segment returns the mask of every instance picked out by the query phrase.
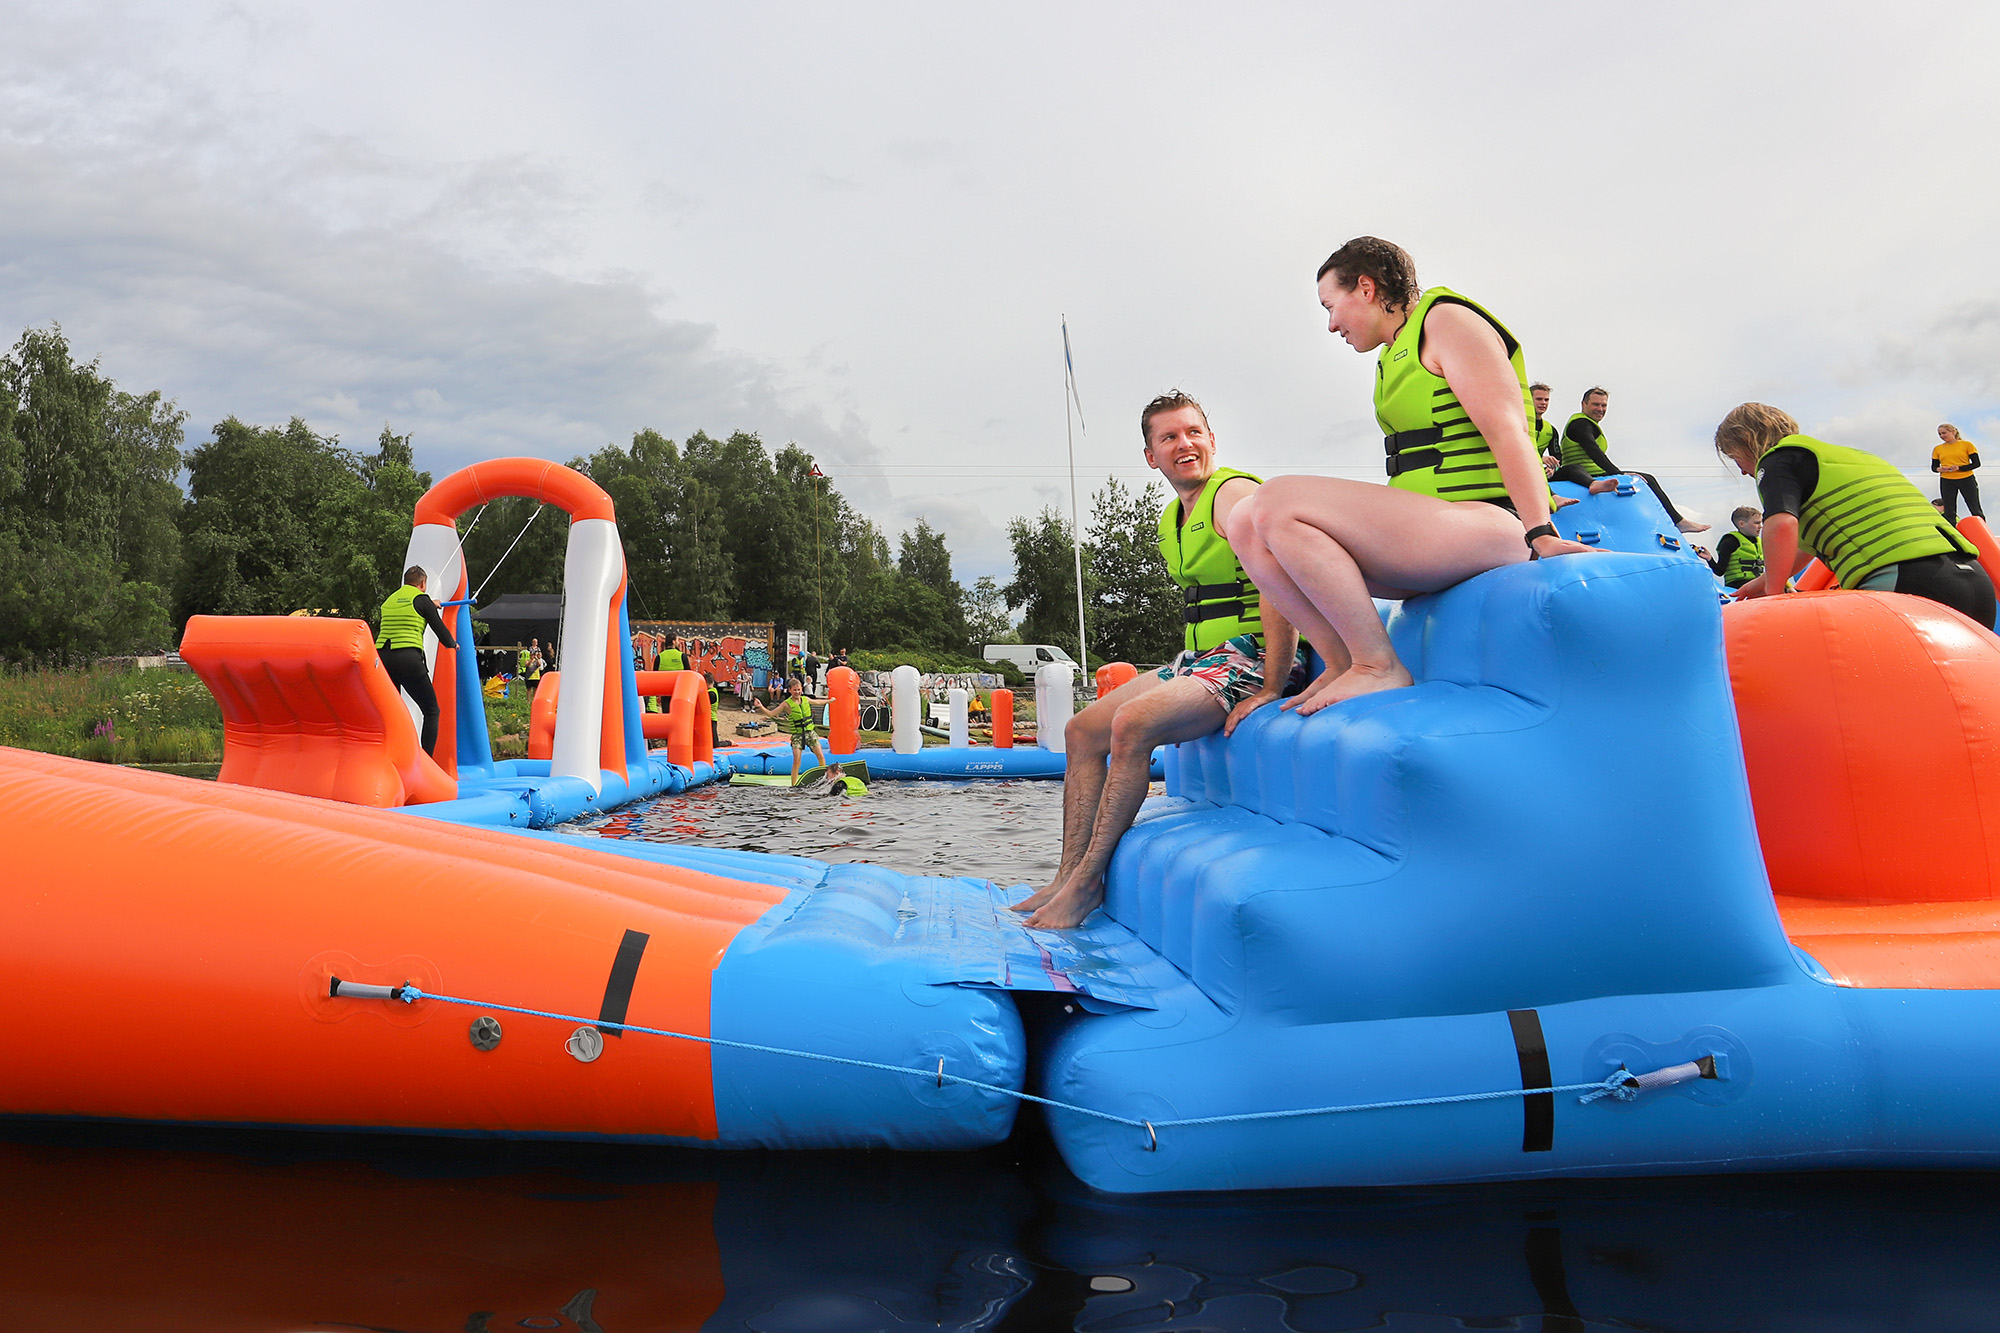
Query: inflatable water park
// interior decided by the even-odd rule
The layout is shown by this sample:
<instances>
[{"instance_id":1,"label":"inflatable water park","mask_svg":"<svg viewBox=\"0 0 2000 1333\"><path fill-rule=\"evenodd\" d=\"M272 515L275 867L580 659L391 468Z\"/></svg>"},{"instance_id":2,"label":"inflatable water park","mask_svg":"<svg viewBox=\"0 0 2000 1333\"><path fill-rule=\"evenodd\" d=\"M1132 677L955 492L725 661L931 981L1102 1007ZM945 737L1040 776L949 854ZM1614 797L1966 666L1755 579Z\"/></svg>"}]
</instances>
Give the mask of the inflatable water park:
<instances>
[{"instance_id":1,"label":"inflatable water park","mask_svg":"<svg viewBox=\"0 0 2000 1333\"><path fill-rule=\"evenodd\" d=\"M973 1149L1037 1115L1084 1184L1117 1193L2000 1163L2000 695L2000 636L1930 602L1886 593L1818 591L1733 605L1641 481L1597 496L1560 485L1562 534L1601 550L1498 569L1382 611L1416 685L1346 701L1308 718L1274 708L1161 756L1164 782L1112 859L1105 906L1076 931L1029 931L1011 908L1031 886L724 849L570 837L569 820L735 776L789 771L789 749L714 745L701 677L632 667L622 548L611 499L584 476L543 460L501 459L447 477L419 501L408 550L468 645L472 624L457 518L495 496L527 496L569 511L559 680L536 695L534 758L494 760L473 655L426 643L443 717L434 760L359 620L197 616L180 651L222 704L227 747L217 783L0 749L12 847L0 942L10 1072L0 1109L7 1117L759 1148ZM1068 672L1044 669L1039 746L858 747L850 681L834 682L833 749L882 781L1060 773Z\"/></svg>"}]
</instances>

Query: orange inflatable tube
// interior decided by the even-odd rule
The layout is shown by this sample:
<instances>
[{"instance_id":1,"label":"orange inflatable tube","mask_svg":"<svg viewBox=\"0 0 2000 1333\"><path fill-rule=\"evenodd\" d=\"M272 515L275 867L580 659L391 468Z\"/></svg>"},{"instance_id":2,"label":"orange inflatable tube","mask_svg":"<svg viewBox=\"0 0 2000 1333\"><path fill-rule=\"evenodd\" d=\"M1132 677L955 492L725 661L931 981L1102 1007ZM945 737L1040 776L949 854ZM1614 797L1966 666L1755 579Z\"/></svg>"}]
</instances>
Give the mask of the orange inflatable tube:
<instances>
[{"instance_id":1,"label":"orange inflatable tube","mask_svg":"<svg viewBox=\"0 0 2000 1333\"><path fill-rule=\"evenodd\" d=\"M669 761L684 768L699 762L713 762L712 712L705 678L698 670L634 672L639 697L668 697L670 710L663 714L642 714L643 735L650 740L665 739Z\"/></svg>"},{"instance_id":2,"label":"orange inflatable tube","mask_svg":"<svg viewBox=\"0 0 2000 1333\"><path fill-rule=\"evenodd\" d=\"M13 981L0 1020L0 1047L37 1054L9 1063L7 1112L17 1115L443 1131L717 1138L710 1047L698 1042L614 1037L589 1064L566 1049L567 1024L502 1013L503 1040L484 1051L469 1038L476 1008L330 995L333 978L500 1000L529 1008L707 1035L712 972L737 934L783 896L780 889L543 841L267 790L225 786L0 748L0 804L10 812L9 883L26 889L0 897L0 963Z\"/></svg>"},{"instance_id":3,"label":"orange inflatable tube","mask_svg":"<svg viewBox=\"0 0 2000 1333\"><path fill-rule=\"evenodd\" d=\"M1837 586L1837 580L1829 566L1816 558L1796 577L1795 590L1799 592L1814 592L1833 588Z\"/></svg>"},{"instance_id":4,"label":"orange inflatable tube","mask_svg":"<svg viewBox=\"0 0 2000 1333\"><path fill-rule=\"evenodd\" d=\"M1014 695L1010 689L1000 688L993 691L991 695L992 723L992 743L995 748L1012 749L1015 743L1014 728Z\"/></svg>"},{"instance_id":5,"label":"orange inflatable tube","mask_svg":"<svg viewBox=\"0 0 2000 1333\"><path fill-rule=\"evenodd\" d=\"M1957 530L1975 545L1980 563L1996 586L2000 586L2000 542L1996 540L1985 520L1977 516L1968 515L1957 523Z\"/></svg>"},{"instance_id":6,"label":"orange inflatable tube","mask_svg":"<svg viewBox=\"0 0 2000 1333\"><path fill-rule=\"evenodd\" d=\"M189 621L179 650L219 703L225 723L221 782L322 797L365 806L387 807L455 799L458 785L419 745L420 737L401 693L382 667L369 626L360 620L265 616L237 617L195 616Z\"/></svg>"},{"instance_id":7,"label":"orange inflatable tube","mask_svg":"<svg viewBox=\"0 0 2000 1333\"><path fill-rule=\"evenodd\" d=\"M1100 666L1095 673L1096 697L1100 699L1136 677L1137 669L1133 664L1126 662L1112 662Z\"/></svg>"},{"instance_id":8,"label":"orange inflatable tube","mask_svg":"<svg viewBox=\"0 0 2000 1333\"><path fill-rule=\"evenodd\" d=\"M859 750L859 716L858 673L848 667L834 667L826 673L829 702L829 743L831 754L848 755Z\"/></svg>"},{"instance_id":9,"label":"orange inflatable tube","mask_svg":"<svg viewBox=\"0 0 2000 1333\"><path fill-rule=\"evenodd\" d=\"M547 760L553 756L554 731L560 691L560 671L548 671L539 679L530 707L530 729L527 755L532 759Z\"/></svg>"}]
</instances>

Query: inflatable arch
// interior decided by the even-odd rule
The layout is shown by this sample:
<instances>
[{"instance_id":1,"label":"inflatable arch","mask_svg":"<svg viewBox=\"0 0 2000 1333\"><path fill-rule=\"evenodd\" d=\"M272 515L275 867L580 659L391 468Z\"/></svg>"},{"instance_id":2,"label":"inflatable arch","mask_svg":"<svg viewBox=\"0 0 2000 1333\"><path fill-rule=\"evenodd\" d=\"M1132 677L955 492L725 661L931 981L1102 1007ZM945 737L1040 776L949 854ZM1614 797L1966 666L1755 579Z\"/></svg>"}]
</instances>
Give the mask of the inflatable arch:
<instances>
[{"instance_id":1,"label":"inflatable arch","mask_svg":"<svg viewBox=\"0 0 2000 1333\"><path fill-rule=\"evenodd\" d=\"M405 563L426 569L434 592L450 591L440 606L450 610L456 639L469 644L472 631L469 586L456 519L469 508L503 497L521 496L564 509L572 518L563 571L563 619L559 658L567 679L566 702L555 723L550 776L578 778L601 793L606 773L622 776L635 789L642 785L645 747L638 714L627 706L635 694L629 657L625 564L612 500L598 485L570 468L540 459L506 458L476 463L436 483L418 502ZM438 745L448 772L468 767L494 774L475 655L442 649L428 631L424 641L442 710Z\"/></svg>"}]
</instances>

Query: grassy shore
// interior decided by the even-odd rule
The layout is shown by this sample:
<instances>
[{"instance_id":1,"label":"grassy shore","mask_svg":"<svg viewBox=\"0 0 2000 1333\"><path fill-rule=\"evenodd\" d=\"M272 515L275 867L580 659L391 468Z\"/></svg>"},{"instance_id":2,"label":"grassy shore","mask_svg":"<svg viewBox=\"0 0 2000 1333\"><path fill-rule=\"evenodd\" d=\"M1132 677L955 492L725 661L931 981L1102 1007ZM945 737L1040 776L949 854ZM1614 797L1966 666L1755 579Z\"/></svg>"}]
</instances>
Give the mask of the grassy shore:
<instances>
[{"instance_id":1,"label":"grassy shore","mask_svg":"<svg viewBox=\"0 0 2000 1333\"><path fill-rule=\"evenodd\" d=\"M189 671L102 667L82 670L41 670L0 672L0 745L105 762L159 764L215 764L222 757L222 723L219 708L202 682Z\"/></svg>"}]
</instances>

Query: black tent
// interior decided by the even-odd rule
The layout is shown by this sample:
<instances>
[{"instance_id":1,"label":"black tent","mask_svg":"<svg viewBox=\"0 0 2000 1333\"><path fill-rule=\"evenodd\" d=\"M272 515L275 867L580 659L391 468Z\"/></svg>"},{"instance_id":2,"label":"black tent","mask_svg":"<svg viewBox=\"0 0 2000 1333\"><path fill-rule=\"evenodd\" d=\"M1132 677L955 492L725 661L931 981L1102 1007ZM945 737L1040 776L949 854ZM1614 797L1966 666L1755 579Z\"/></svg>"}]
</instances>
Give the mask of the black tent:
<instances>
[{"instance_id":1,"label":"black tent","mask_svg":"<svg viewBox=\"0 0 2000 1333\"><path fill-rule=\"evenodd\" d=\"M507 594L474 611L474 619L486 623L489 629L485 642L493 647L526 647L532 639L540 639L546 659L552 667L559 642L562 597L554 594Z\"/></svg>"}]
</instances>

